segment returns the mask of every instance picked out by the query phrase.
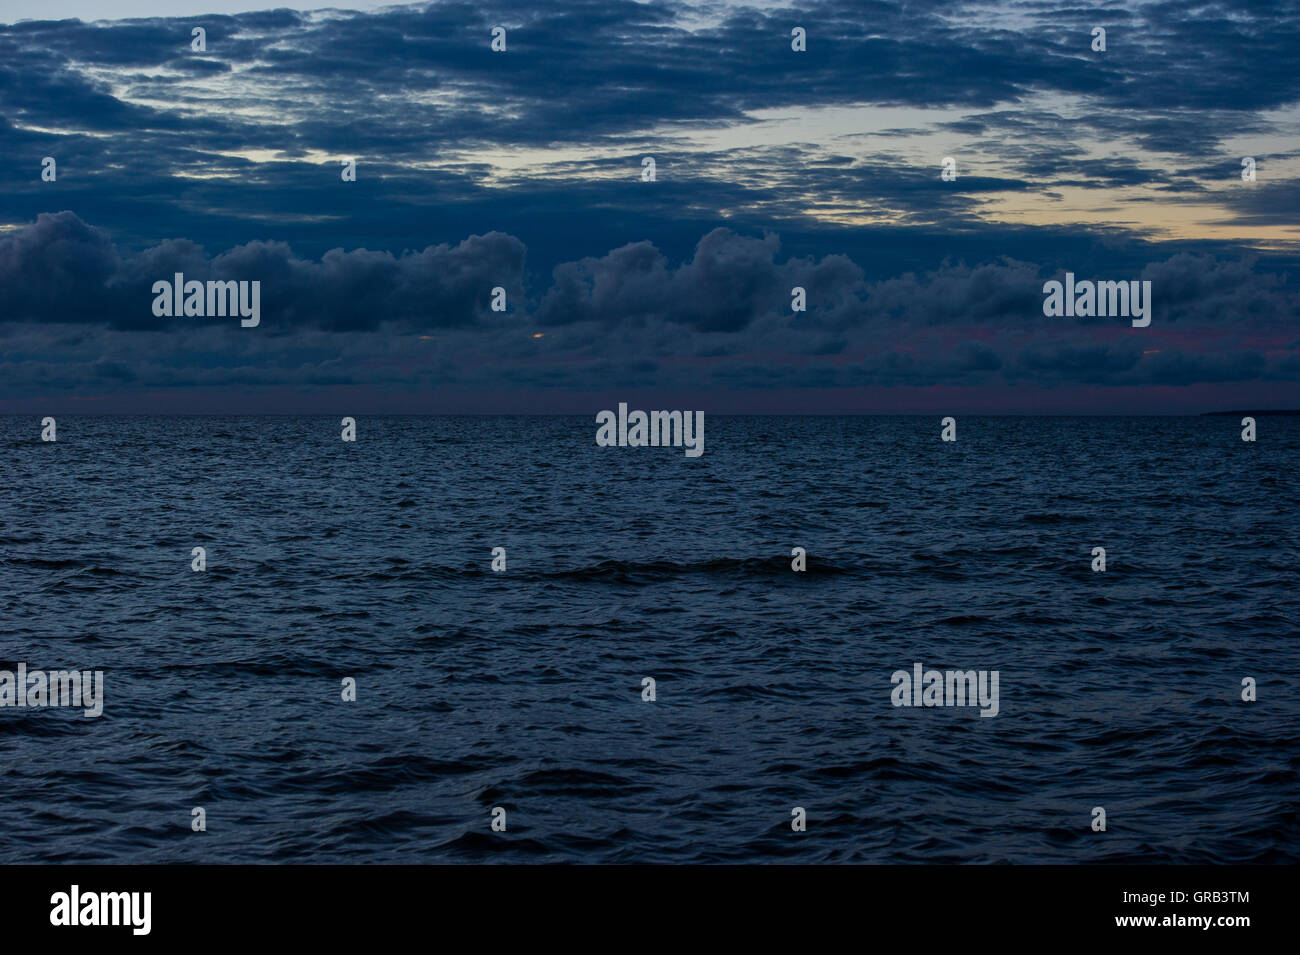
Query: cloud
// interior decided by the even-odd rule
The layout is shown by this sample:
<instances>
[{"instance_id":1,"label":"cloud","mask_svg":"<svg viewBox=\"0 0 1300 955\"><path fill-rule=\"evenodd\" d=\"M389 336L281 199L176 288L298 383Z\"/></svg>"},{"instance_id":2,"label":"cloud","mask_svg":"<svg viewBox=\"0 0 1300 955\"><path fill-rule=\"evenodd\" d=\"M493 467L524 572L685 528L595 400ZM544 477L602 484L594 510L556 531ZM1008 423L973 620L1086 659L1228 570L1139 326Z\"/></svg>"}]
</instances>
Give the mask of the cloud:
<instances>
[{"instance_id":1,"label":"cloud","mask_svg":"<svg viewBox=\"0 0 1300 955\"><path fill-rule=\"evenodd\" d=\"M1216 240L1155 244L1163 216L1197 237L1204 222L1281 235L1294 226L1297 191L1285 175L1298 156L1265 146L1294 138L1300 12L1283 4L1201 4L1193 17L1175 0L1093 8L1034 0L1004 8L959 0L818 0L795 9L659 0L534 0L502 12L458 0L360 13L284 11L102 23L32 22L0 27L0 395L173 392L198 389L466 389L494 395L525 388L548 394L630 386L710 392L932 387L1181 388L1228 382L1291 388L1297 377L1295 259ZM1041 282L1069 270L1080 277L1151 280L1155 305L1152 328L1134 331L1123 322L1048 320L1041 313ZM178 271L194 279L261 280L263 324L253 332L228 321L153 317L151 284ZM1261 181L1241 185L1238 150L1251 140ZM793 55L788 41L794 22L808 29L808 52ZM941 182L937 159L956 154L962 178ZM508 27L508 53L490 52L490 27ZM338 158L359 159L357 182L340 182ZM1108 28L1107 53L1088 50L1093 25ZM40 181L39 160L57 156L58 182ZM658 182L639 181L643 155L656 156ZM509 295L505 315L486 307L496 285ZM807 289L808 312L789 311L794 286ZM207 52L189 49L193 25L207 29Z\"/></svg>"},{"instance_id":2,"label":"cloud","mask_svg":"<svg viewBox=\"0 0 1300 955\"><path fill-rule=\"evenodd\" d=\"M391 390L454 388L496 394L527 389L558 394L624 387L705 391L940 386L1159 387L1231 382L1295 384L1300 363L1300 299L1288 274L1261 260L1179 253L1103 278L1151 280L1156 308L1150 329L1133 330L1124 319L1083 322L1042 316L1042 282L1053 270L1027 261L948 262L934 269L872 279L852 257L786 255L779 236L714 229L697 238L693 253L677 264L647 240L560 265L538 286L528 278L524 242L500 232L403 253L334 249L316 260L300 257L285 243L253 241L211 256L192 240L174 239L137 252L119 250L104 231L62 211L0 237L0 397L209 388L317 389L336 385ZM262 281L262 323L255 331L223 318L155 318L150 285L177 271L189 278ZM493 286L506 287L510 309L495 314L486 305ZM808 311L792 313L790 289L806 288Z\"/></svg>"},{"instance_id":3,"label":"cloud","mask_svg":"<svg viewBox=\"0 0 1300 955\"><path fill-rule=\"evenodd\" d=\"M50 208L33 172L40 154L60 158L60 201L136 242L153 243L169 221L202 218L203 238L227 245L256 236L358 244L398 251L428 240L431 205L453 219L440 239L530 218L552 221L581 203L590 210L616 209L641 232L674 213L705 224L782 227L792 218L834 217L836 208L884 222L963 228L982 220L991 199L1055 188L1148 189L1210 203L1202 180L1164 171L1168 153L1204 163L1243 134L1293 135L1294 127L1270 112L1300 101L1293 51L1300 43L1300 11L1281 5L1203 5L1192 18L1174 0L1095 10L1035 1L1001 12L984 3L823 0L791 10L653 0L534 0L501 14L461 1L322 15L287 11L97 23L32 21L0 28L0 193L13 223ZM818 111L865 109L905 110L906 130L882 128L867 111L839 121L868 124L856 149ZM989 170L964 175L957 189L939 184L930 152L942 141ZM659 183L660 207L632 189L638 154L655 151L674 183ZM776 115L809 123L806 141L769 143L762 132ZM345 191L324 157L359 157L362 179ZM792 54L788 34L795 18L808 30L808 52ZM1241 207L1243 224L1286 223L1263 208ZM1101 21L1109 28L1107 54L1090 52L1090 28ZM502 22L510 30L506 54L489 51L490 28ZM189 50L192 25L208 30L207 52ZM522 151L529 163L516 175L510 160ZM1101 144L1116 155L1098 159L1087 148ZM627 180L606 178L623 163ZM721 147L694 139L712 133ZM557 158L540 176L543 155Z\"/></svg>"},{"instance_id":4,"label":"cloud","mask_svg":"<svg viewBox=\"0 0 1300 955\"><path fill-rule=\"evenodd\" d=\"M209 258L196 242L171 239L133 256L120 256L104 230L90 227L70 212L40 215L32 225L0 238L0 320L51 323L86 323L133 329L172 328L175 320L152 315L153 283L182 273L187 281L261 281L263 314L276 316L267 330L274 335L307 326L333 331L372 330L386 323L402 329L431 329L479 323L487 316L491 289L499 286L520 297L525 249L519 240L499 232L470 237L455 246L440 245L398 255L386 252L330 250L319 262L300 259L286 243L254 241Z\"/></svg>"}]
</instances>

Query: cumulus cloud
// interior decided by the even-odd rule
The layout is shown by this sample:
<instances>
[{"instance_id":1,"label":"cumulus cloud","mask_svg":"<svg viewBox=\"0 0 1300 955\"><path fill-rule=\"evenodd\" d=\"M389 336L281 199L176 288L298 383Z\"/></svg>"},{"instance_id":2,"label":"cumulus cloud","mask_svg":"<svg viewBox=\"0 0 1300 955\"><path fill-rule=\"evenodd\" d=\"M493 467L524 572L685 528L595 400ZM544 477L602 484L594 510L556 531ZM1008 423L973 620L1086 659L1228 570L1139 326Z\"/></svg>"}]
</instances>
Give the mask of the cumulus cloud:
<instances>
[{"instance_id":1,"label":"cumulus cloud","mask_svg":"<svg viewBox=\"0 0 1300 955\"><path fill-rule=\"evenodd\" d=\"M699 237L690 255L677 262L646 240L557 266L548 279L535 280L527 273L524 242L501 232L403 253L335 249L316 260L300 257L285 243L253 241L213 255L189 240L174 239L134 252L117 248L106 231L61 211L0 238L0 398L87 392L120 394L164 389L256 387L309 389L338 385L386 389L453 387L495 393L521 389L572 393L619 386L697 391L961 385L1178 387L1227 382L1279 382L1293 389L1300 360L1300 300L1288 275L1255 259L1180 253L1097 278L1150 280L1156 307L1152 327L1136 331L1125 321L1051 319L1042 314L1042 283L1055 269L1025 261L949 262L930 270L872 279L850 255L788 256L775 232L749 236L718 228ZM262 325L247 331L228 318L153 317L151 284L178 271L188 278L263 282ZM508 312L490 312L488 298L496 285L507 289ZM791 312L791 288L806 289L808 311Z\"/></svg>"},{"instance_id":2,"label":"cumulus cloud","mask_svg":"<svg viewBox=\"0 0 1300 955\"><path fill-rule=\"evenodd\" d=\"M40 215L32 225L0 238L0 320L52 323L87 323L141 329L174 327L174 319L152 315L153 283L182 273L187 281L261 281L263 314L276 316L267 329L276 334L307 326L335 331L372 330L384 323L413 330L477 324L486 318L492 288L500 286L517 297L521 296L525 249L518 239L498 232L471 236L454 246L440 245L398 255L361 249L328 251L319 262L298 258L286 243L253 241L211 257L198 244L184 239L166 241L133 256L119 255L105 230L91 228L72 212Z\"/></svg>"}]
</instances>

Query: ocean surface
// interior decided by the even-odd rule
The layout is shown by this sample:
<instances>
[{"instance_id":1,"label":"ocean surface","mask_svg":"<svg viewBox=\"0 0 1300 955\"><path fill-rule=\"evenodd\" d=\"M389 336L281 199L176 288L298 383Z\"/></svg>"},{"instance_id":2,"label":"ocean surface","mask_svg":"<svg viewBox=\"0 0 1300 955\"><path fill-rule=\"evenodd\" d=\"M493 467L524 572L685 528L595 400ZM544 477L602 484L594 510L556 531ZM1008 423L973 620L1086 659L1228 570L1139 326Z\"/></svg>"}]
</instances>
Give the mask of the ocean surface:
<instances>
[{"instance_id":1,"label":"ocean surface","mask_svg":"<svg viewBox=\"0 0 1300 955\"><path fill-rule=\"evenodd\" d=\"M58 417L56 443L42 443L38 417L0 417L0 668L103 670L104 716L86 719L79 708L0 708L0 862L1296 863L1300 858L1297 476L1300 418L1260 417L1257 442L1241 441L1239 418L1034 418L958 416L958 442L942 443L938 417L706 417L706 451L597 447L592 417L358 417L356 443L340 441L340 417ZM999 715L987 719L974 707L893 707L891 674L923 667L999 670ZM207 571L191 571L192 547L207 548ZM794 546L807 548L807 572L790 570ZM806 809L807 832L791 831L792 807ZM1241 701L1243 677L1257 680L1257 702ZM1095 546L1107 548L1107 571L1091 571ZM506 571L491 571L492 548L506 548ZM491 831L493 807L506 809L506 832ZM192 808L206 810L206 832L191 831ZM1107 832L1091 831L1095 806L1105 807ZM656 701L642 702L642 677L656 680ZM340 699L346 677L357 680L356 702Z\"/></svg>"}]
</instances>

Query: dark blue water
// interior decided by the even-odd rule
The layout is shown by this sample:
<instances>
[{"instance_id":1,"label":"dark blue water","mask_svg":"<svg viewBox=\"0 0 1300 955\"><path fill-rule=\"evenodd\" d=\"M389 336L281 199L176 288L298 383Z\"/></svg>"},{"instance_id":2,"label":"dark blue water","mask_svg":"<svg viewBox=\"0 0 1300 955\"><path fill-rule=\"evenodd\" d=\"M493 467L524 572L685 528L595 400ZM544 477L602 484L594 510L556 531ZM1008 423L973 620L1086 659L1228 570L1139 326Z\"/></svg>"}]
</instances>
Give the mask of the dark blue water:
<instances>
[{"instance_id":1,"label":"dark blue water","mask_svg":"<svg viewBox=\"0 0 1300 955\"><path fill-rule=\"evenodd\" d=\"M57 443L41 443L35 417L0 418L0 667L103 669L106 701L99 720L69 709L0 709L0 860L94 862L419 861L1291 862L1300 859L1297 708L1297 483L1300 419L1261 418L1258 442L1242 443L1238 418L960 418L957 444L940 442L938 418L706 418L706 451L596 448L594 418L360 418L357 443L342 443L338 418L59 417ZM890 675L919 661L928 667L999 670L1000 714L981 719L976 708L894 708ZM807 573L790 571L791 547L808 549ZM207 548L207 572L190 571L191 547ZM1090 570L1092 547L1107 547L1108 571ZM807 809L808 831L791 832L791 807ZM507 832L490 831L492 807L507 809ZM494 546L507 548L507 572L490 571ZM1258 702L1240 701L1245 676L1258 680ZM657 679L657 701L641 702L642 677ZM358 701L341 701L342 678L357 679ZM1107 810L1107 832L1090 830L1094 805ZM206 808L207 832L190 831L194 806Z\"/></svg>"}]
</instances>

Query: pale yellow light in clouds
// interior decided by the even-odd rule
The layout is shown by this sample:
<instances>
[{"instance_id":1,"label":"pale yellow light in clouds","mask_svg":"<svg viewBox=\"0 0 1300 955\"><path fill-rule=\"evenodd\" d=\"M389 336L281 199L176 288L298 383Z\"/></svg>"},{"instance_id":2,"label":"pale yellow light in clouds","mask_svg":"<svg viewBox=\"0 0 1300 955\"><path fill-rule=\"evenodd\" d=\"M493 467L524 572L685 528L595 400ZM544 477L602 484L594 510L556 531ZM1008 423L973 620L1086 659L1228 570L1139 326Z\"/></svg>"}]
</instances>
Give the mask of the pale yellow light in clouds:
<instances>
[{"instance_id":1,"label":"pale yellow light in clouds","mask_svg":"<svg viewBox=\"0 0 1300 955\"><path fill-rule=\"evenodd\" d=\"M1058 227L1074 225L1091 228L1110 227L1143 234L1154 240L1215 240L1232 241L1264 248L1282 249L1300 247L1300 225L1284 224L1254 225L1237 221L1240 212L1214 199L1219 190L1194 201L1188 201L1172 193L1147 187L1116 187L1101 189L1067 188L1053 189L1059 199L1032 192L988 194L979 214L981 218L991 223ZM1223 188L1258 188L1260 184L1240 183L1236 186L1228 185Z\"/></svg>"}]
</instances>

